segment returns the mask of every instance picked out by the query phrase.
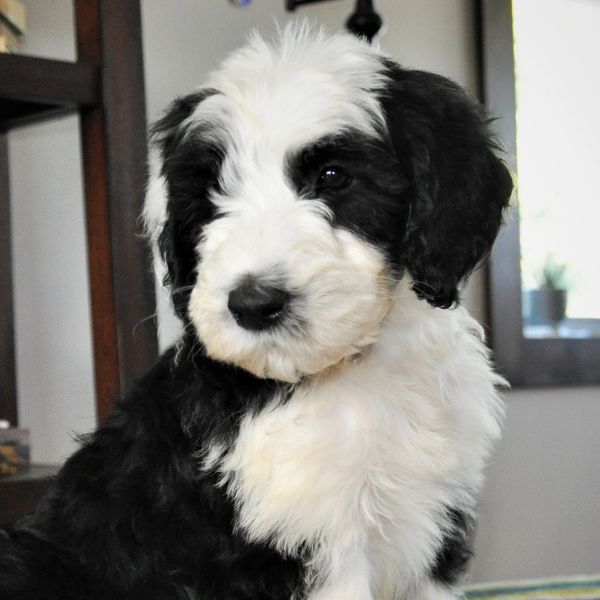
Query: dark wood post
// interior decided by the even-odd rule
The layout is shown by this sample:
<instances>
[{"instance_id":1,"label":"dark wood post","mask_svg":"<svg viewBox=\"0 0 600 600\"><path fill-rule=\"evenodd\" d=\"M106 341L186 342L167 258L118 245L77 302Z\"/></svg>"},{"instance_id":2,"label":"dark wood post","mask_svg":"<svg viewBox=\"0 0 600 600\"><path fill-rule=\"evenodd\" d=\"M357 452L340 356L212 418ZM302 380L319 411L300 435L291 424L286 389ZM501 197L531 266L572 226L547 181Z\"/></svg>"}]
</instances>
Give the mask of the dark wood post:
<instances>
[{"instance_id":1,"label":"dark wood post","mask_svg":"<svg viewBox=\"0 0 600 600\"><path fill-rule=\"evenodd\" d=\"M7 134L0 131L0 419L8 419L14 427L18 421L15 358L15 342L12 273L11 234L9 184Z\"/></svg>"},{"instance_id":2,"label":"dark wood post","mask_svg":"<svg viewBox=\"0 0 600 600\"><path fill-rule=\"evenodd\" d=\"M93 329L97 411L100 421L108 414L117 395L137 376L150 365L157 355L154 288L149 252L139 233L139 217L143 204L146 179L146 115L145 110L140 7L138 0L75 0L79 60L100 66L102 106L83 109L81 113L82 146L84 169Z\"/></svg>"}]
</instances>

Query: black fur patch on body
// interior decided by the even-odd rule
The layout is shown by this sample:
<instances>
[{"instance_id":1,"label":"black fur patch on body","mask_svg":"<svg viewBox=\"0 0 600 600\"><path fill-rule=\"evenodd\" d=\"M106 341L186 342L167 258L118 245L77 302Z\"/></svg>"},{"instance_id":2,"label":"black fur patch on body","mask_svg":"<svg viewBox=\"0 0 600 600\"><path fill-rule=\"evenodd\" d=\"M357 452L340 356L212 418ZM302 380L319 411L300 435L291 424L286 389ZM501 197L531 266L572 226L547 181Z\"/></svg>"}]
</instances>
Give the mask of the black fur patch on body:
<instances>
[{"instance_id":1,"label":"black fur patch on body","mask_svg":"<svg viewBox=\"0 0 600 600\"><path fill-rule=\"evenodd\" d=\"M442 545L437 554L431 574L433 579L443 584L450 586L460 583L466 572L468 563L472 556L472 548L475 525L474 518L466 512L453 508L449 513L451 528L444 538Z\"/></svg>"},{"instance_id":2,"label":"black fur patch on body","mask_svg":"<svg viewBox=\"0 0 600 600\"><path fill-rule=\"evenodd\" d=\"M82 448L69 459L37 512L8 533L0 534L0 599L5 600L110 600L128 599L165 600L286 599L301 589L304 576L301 560L282 556L264 544L250 543L235 531L233 505L218 484L214 473L201 473L199 452L207 440L234 441L241 416L248 410L258 410L276 395L286 394L283 384L256 378L242 370L206 359L195 343L189 338L175 363L173 351L168 352L119 405L108 421L84 442Z\"/></svg>"}]
</instances>

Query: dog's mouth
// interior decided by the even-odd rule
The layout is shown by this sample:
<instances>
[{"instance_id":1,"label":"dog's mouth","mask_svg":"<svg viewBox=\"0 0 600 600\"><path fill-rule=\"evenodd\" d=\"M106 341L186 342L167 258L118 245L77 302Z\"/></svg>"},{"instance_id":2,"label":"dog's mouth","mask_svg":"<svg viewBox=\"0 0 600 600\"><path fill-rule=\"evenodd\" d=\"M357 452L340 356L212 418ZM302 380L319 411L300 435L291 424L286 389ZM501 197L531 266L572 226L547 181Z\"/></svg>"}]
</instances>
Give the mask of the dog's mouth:
<instances>
[{"instance_id":1,"label":"dog's mouth","mask_svg":"<svg viewBox=\"0 0 600 600\"><path fill-rule=\"evenodd\" d=\"M296 383L305 378L314 376L362 355L376 340L388 308L380 302L374 302L370 309L361 314L352 310L333 316L334 309L322 302L316 306L301 296L289 292L273 294L269 301L260 302L241 300L235 295L229 298L226 306L217 314L200 313L198 309L204 298L203 293L197 289L192 293L190 304L190 314L200 340L211 358L238 366L260 378Z\"/></svg>"}]
</instances>

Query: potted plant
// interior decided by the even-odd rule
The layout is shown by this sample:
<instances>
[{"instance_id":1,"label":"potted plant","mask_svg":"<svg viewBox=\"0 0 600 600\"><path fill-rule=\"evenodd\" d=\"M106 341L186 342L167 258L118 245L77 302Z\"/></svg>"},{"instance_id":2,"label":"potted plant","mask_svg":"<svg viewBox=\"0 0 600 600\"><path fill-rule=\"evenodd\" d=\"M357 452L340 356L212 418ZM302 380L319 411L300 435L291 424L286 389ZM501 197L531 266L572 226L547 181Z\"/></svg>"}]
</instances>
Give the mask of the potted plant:
<instances>
[{"instance_id":1,"label":"potted plant","mask_svg":"<svg viewBox=\"0 0 600 600\"><path fill-rule=\"evenodd\" d=\"M525 320L527 325L556 325L565 318L567 301L567 284L566 280L567 266L556 262L551 258L547 258L543 266L539 271L536 277L538 288L527 290L525 297Z\"/></svg>"}]
</instances>

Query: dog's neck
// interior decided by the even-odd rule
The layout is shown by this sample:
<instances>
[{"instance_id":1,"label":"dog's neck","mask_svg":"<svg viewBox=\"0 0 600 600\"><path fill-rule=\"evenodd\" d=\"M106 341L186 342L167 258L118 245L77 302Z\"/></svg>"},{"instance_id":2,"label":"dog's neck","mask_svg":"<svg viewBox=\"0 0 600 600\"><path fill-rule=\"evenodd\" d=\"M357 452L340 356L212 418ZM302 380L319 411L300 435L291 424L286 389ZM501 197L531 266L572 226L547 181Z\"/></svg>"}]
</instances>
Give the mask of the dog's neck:
<instances>
[{"instance_id":1,"label":"dog's neck","mask_svg":"<svg viewBox=\"0 0 600 600\"><path fill-rule=\"evenodd\" d=\"M397 285L391 295L391 301L389 310L374 336L375 341L359 353L345 358L341 361L308 379L315 384L341 376L345 371L355 369L358 364L365 363L372 365L386 366L395 371L402 365L410 365L413 376L418 374L414 364L428 365L444 368L445 361L435 362L432 357L445 357L452 349L458 331L469 332L482 342L484 341L483 329L476 320L472 318L464 307L445 309L431 307L425 300L419 299L412 289L412 281L408 278L404 278ZM430 377L433 373L429 372L426 376Z\"/></svg>"}]
</instances>

